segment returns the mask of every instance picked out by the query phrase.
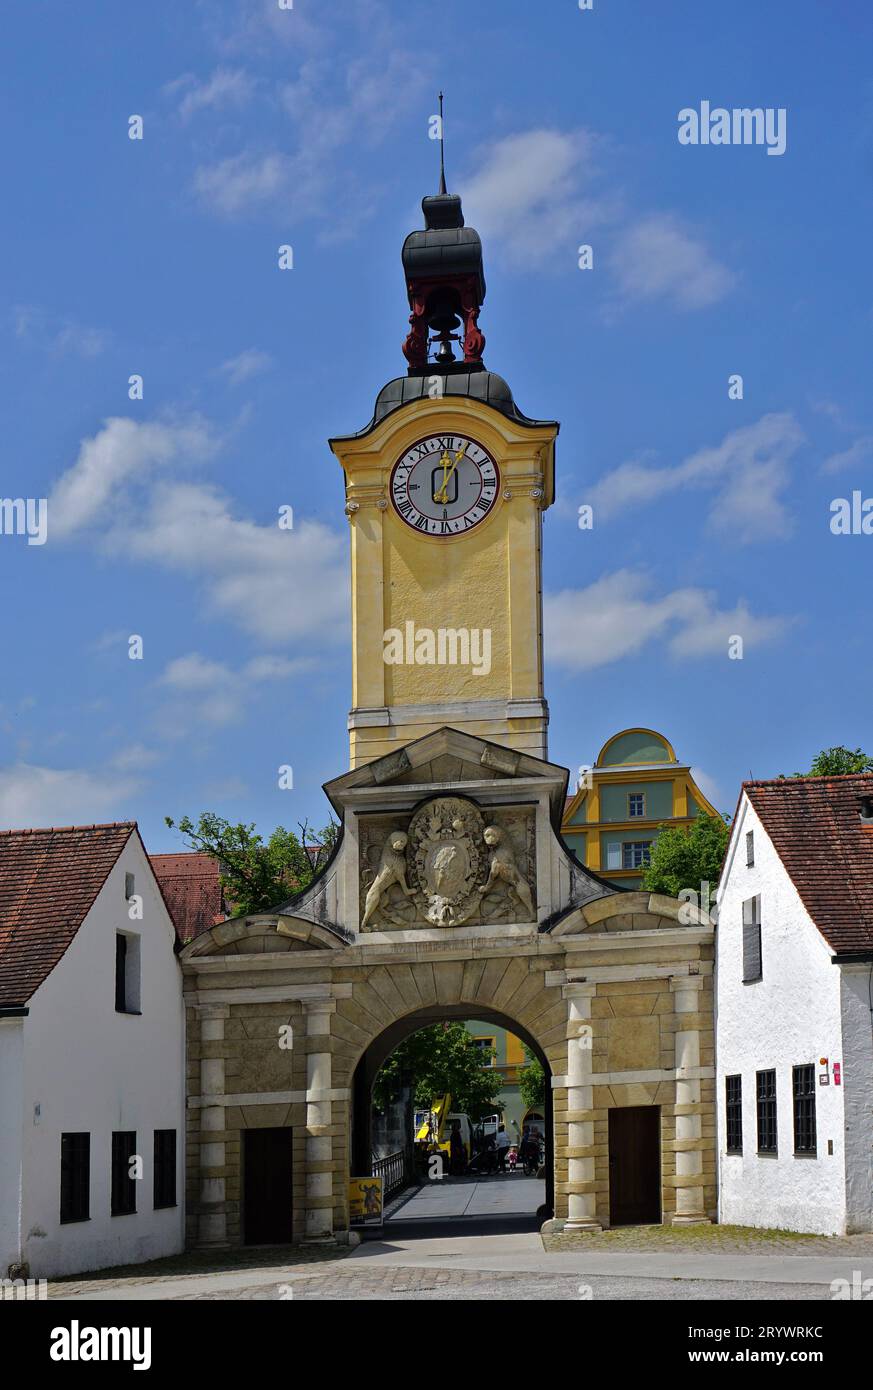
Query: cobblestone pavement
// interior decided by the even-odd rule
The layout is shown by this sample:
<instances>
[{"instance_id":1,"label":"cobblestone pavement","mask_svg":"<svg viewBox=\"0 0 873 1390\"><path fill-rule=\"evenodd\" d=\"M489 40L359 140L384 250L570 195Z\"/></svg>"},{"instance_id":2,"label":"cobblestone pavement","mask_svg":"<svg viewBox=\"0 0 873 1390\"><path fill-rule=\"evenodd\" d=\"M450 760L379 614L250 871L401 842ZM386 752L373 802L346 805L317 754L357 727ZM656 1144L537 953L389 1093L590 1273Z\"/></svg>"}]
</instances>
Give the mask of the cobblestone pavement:
<instances>
[{"instance_id":1,"label":"cobblestone pavement","mask_svg":"<svg viewBox=\"0 0 873 1390\"><path fill-rule=\"evenodd\" d=\"M831 1297L821 1286L732 1283L719 1281L644 1279L633 1277L579 1279L579 1275L503 1274L491 1271L435 1270L400 1268L373 1270L347 1268L278 1284L250 1286L225 1294L194 1294L185 1296L184 1301L209 1301L215 1298L266 1301L493 1301L700 1300L822 1300Z\"/></svg>"}]
</instances>

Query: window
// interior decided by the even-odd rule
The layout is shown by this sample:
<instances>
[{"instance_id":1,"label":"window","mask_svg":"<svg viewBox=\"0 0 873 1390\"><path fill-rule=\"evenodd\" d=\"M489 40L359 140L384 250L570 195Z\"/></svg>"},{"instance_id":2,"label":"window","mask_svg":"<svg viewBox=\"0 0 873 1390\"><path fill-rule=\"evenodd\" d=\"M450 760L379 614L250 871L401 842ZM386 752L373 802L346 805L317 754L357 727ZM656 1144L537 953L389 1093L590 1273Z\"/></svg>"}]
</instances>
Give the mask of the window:
<instances>
[{"instance_id":1,"label":"window","mask_svg":"<svg viewBox=\"0 0 873 1390\"><path fill-rule=\"evenodd\" d=\"M140 937L134 934L116 932L115 982L115 1011L121 1013L139 1014L140 1010Z\"/></svg>"},{"instance_id":2,"label":"window","mask_svg":"<svg viewBox=\"0 0 873 1390\"><path fill-rule=\"evenodd\" d=\"M111 1186L111 1212L113 1216L136 1213L136 1179L131 1175L133 1167L131 1160L135 1157L136 1137L135 1131L126 1131L112 1133Z\"/></svg>"},{"instance_id":3,"label":"window","mask_svg":"<svg viewBox=\"0 0 873 1390\"><path fill-rule=\"evenodd\" d=\"M739 1074L725 1077L726 1095L726 1147L728 1153L741 1154L743 1149L742 1136L742 1078Z\"/></svg>"},{"instance_id":4,"label":"window","mask_svg":"<svg viewBox=\"0 0 873 1390\"><path fill-rule=\"evenodd\" d=\"M496 1039L493 1037L476 1037L472 1039L474 1046L480 1051L480 1062L483 1067L493 1067L495 1063Z\"/></svg>"},{"instance_id":5,"label":"window","mask_svg":"<svg viewBox=\"0 0 873 1390\"><path fill-rule=\"evenodd\" d=\"M90 1135L87 1131L61 1134L60 1222L65 1223L88 1220L90 1216L89 1202L90 1182Z\"/></svg>"},{"instance_id":6,"label":"window","mask_svg":"<svg viewBox=\"0 0 873 1390\"><path fill-rule=\"evenodd\" d=\"M154 1209L173 1207L177 1206L176 1191L176 1131L171 1129L154 1131L153 1200Z\"/></svg>"},{"instance_id":7,"label":"window","mask_svg":"<svg viewBox=\"0 0 873 1390\"><path fill-rule=\"evenodd\" d=\"M131 872L125 872L125 898L128 902L135 896L135 875Z\"/></svg>"},{"instance_id":8,"label":"window","mask_svg":"<svg viewBox=\"0 0 873 1390\"><path fill-rule=\"evenodd\" d=\"M757 1091L757 1136L759 1153L777 1153L777 1119L776 1074L774 1069L756 1073Z\"/></svg>"},{"instance_id":9,"label":"window","mask_svg":"<svg viewBox=\"0 0 873 1390\"><path fill-rule=\"evenodd\" d=\"M757 895L743 902L743 983L762 980L761 915L761 896Z\"/></svg>"},{"instance_id":10,"label":"window","mask_svg":"<svg viewBox=\"0 0 873 1390\"><path fill-rule=\"evenodd\" d=\"M813 1064L805 1064L793 1067L794 1150L795 1154L816 1154L815 1072Z\"/></svg>"},{"instance_id":11,"label":"window","mask_svg":"<svg viewBox=\"0 0 873 1390\"><path fill-rule=\"evenodd\" d=\"M628 795L628 812L629 818L645 817L645 793L633 793Z\"/></svg>"},{"instance_id":12,"label":"window","mask_svg":"<svg viewBox=\"0 0 873 1390\"><path fill-rule=\"evenodd\" d=\"M754 866L754 831L748 831L745 836L746 848L746 863L748 867Z\"/></svg>"},{"instance_id":13,"label":"window","mask_svg":"<svg viewBox=\"0 0 873 1390\"><path fill-rule=\"evenodd\" d=\"M625 842L622 847L622 868L627 869L638 869L646 866L650 863L651 841L643 842Z\"/></svg>"}]
</instances>

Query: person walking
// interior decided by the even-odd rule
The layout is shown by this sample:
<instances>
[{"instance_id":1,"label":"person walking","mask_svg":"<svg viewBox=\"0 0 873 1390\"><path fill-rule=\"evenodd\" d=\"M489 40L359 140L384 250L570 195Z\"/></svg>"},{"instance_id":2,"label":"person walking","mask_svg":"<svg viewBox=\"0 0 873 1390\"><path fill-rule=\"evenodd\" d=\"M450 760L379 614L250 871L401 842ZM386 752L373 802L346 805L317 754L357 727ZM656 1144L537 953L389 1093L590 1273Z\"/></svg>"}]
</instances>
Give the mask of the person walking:
<instances>
[{"instance_id":1,"label":"person walking","mask_svg":"<svg viewBox=\"0 0 873 1390\"><path fill-rule=\"evenodd\" d=\"M511 1142L508 1134L506 1133L505 1126L501 1124L498 1128L495 1140L499 1170L505 1173L507 1157Z\"/></svg>"}]
</instances>

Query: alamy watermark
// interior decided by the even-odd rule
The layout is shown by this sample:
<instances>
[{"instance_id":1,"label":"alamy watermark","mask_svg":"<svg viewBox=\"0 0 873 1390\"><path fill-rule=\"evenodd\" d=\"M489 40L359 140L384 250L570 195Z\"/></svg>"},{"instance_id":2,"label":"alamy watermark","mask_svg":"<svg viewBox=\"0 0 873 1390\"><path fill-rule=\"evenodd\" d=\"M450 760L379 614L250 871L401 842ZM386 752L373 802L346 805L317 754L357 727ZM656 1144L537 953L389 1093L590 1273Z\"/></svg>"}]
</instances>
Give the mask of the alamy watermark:
<instances>
[{"instance_id":1,"label":"alamy watermark","mask_svg":"<svg viewBox=\"0 0 873 1390\"><path fill-rule=\"evenodd\" d=\"M787 108L732 108L712 107L708 100L701 100L699 108L682 108L677 117L679 124L677 135L679 143L685 145L766 145L768 156L783 155L787 146Z\"/></svg>"},{"instance_id":2,"label":"alamy watermark","mask_svg":"<svg viewBox=\"0 0 873 1390\"><path fill-rule=\"evenodd\" d=\"M428 628L417 628L413 621L406 621L403 630L396 628L386 629L383 634L383 660L386 665L445 665L470 666L473 675L482 676L489 675L491 668L491 629L443 628L436 630Z\"/></svg>"},{"instance_id":3,"label":"alamy watermark","mask_svg":"<svg viewBox=\"0 0 873 1390\"><path fill-rule=\"evenodd\" d=\"M27 536L27 545L43 545L47 538L47 499L22 498L0 498L0 536Z\"/></svg>"}]
</instances>

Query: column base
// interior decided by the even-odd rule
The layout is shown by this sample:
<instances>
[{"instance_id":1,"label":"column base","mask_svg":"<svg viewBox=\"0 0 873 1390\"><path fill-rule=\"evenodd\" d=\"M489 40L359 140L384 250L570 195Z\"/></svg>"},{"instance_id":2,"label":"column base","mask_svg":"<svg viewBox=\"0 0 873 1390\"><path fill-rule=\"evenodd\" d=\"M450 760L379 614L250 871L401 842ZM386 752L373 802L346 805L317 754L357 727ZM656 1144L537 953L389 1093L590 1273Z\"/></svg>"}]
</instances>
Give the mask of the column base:
<instances>
[{"instance_id":1,"label":"column base","mask_svg":"<svg viewBox=\"0 0 873 1390\"><path fill-rule=\"evenodd\" d=\"M670 1226L685 1226L705 1224L713 1224L712 1219L702 1214L698 1215L692 1214L686 1215L674 1215L670 1221Z\"/></svg>"},{"instance_id":2,"label":"column base","mask_svg":"<svg viewBox=\"0 0 873 1390\"><path fill-rule=\"evenodd\" d=\"M583 1221L567 1221L562 1228L562 1232L584 1232L599 1233L603 1231L603 1225L594 1220L585 1220Z\"/></svg>"}]
</instances>

